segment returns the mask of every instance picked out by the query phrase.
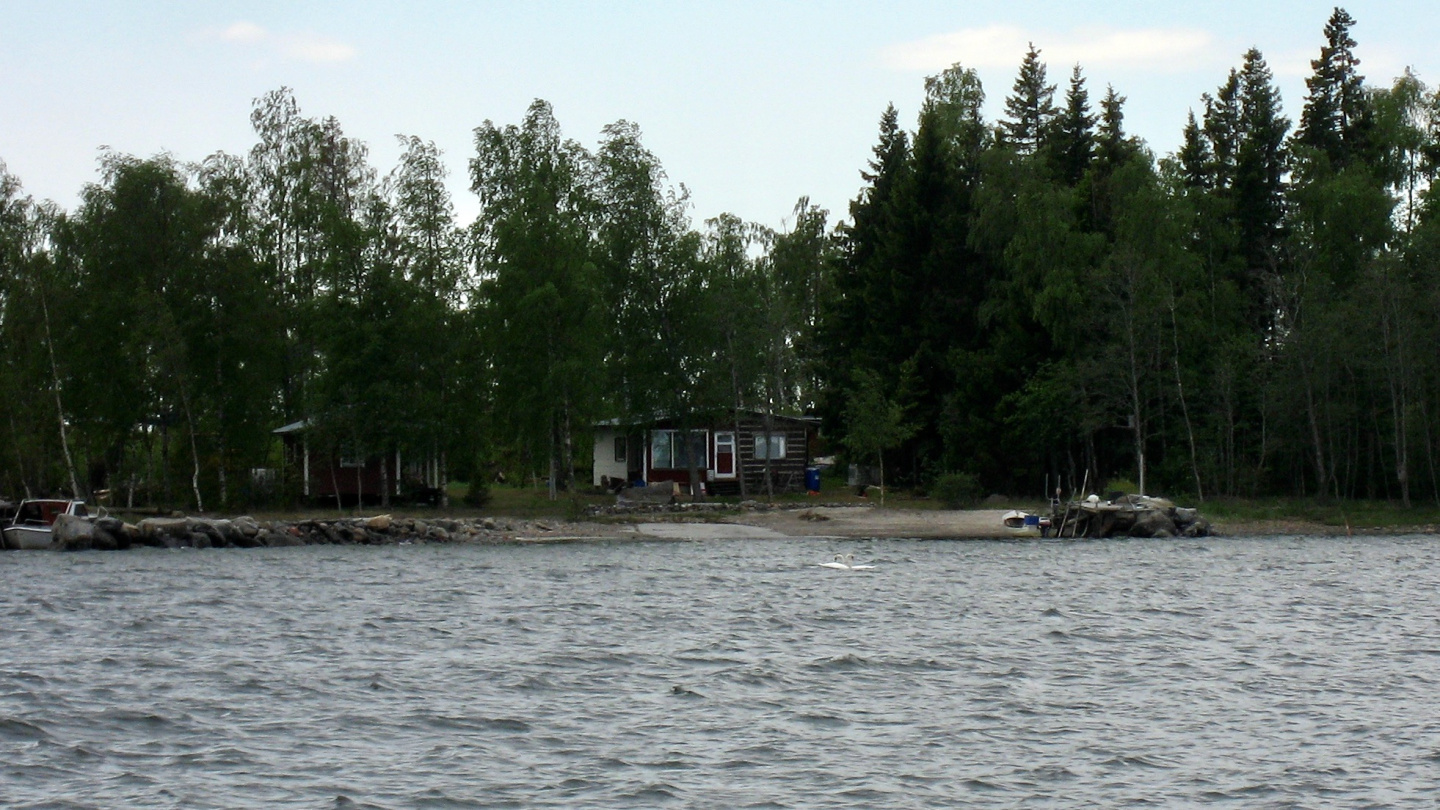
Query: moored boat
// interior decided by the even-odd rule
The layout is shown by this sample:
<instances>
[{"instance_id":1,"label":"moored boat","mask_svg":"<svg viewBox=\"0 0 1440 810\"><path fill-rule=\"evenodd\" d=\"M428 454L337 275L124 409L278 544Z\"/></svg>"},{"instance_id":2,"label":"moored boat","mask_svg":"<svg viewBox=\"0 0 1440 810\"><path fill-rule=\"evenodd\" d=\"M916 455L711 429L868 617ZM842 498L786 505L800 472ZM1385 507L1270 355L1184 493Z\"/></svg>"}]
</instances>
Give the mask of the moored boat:
<instances>
[{"instance_id":1,"label":"moored boat","mask_svg":"<svg viewBox=\"0 0 1440 810\"><path fill-rule=\"evenodd\" d=\"M81 501L60 499L34 499L21 502L12 521L1 530L4 548L15 550L43 550L51 548L53 525L58 517L63 514L86 517L88 513L85 503Z\"/></svg>"},{"instance_id":2,"label":"moored boat","mask_svg":"<svg viewBox=\"0 0 1440 810\"><path fill-rule=\"evenodd\" d=\"M1002 517L1002 523L1012 536L1041 537L1041 529L1039 517L1020 510L1012 510L1005 513Z\"/></svg>"}]
</instances>

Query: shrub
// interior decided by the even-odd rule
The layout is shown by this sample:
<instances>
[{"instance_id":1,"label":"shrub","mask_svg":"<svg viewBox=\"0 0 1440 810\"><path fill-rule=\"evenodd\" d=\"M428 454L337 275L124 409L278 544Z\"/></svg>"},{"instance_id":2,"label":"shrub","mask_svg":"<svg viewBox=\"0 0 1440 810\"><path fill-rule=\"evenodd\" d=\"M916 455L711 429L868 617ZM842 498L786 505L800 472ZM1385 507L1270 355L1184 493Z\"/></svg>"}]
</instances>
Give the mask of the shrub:
<instances>
[{"instance_id":1,"label":"shrub","mask_svg":"<svg viewBox=\"0 0 1440 810\"><path fill-rule=\"evenodd\" d=\"M491 496L487 483L478 477L472 480L463 499L464 505L475 508L482 508L489 503Z\"/></svg>"},{"instance_id":2,"label":"shrub","mask_svg":"<svg viewBox=\"0 0 1440 810\"><path fill-rule=\"evenodd\" d=\"M1107 480L1103 486L1094 491L1103 497L1108 497L1110 493L1118 492L1124 494L1133 494L1139 491L1137 485L1131 480L1124 478L1115 478Z\"/></svg>"},{"instance_id":3,"label":"shrub","mask_svg":"<svg viewBox=\"0 0 1440 810\"><path fill-rule=\"evenodd\" d=\"M931 496L942 503L946 508L955 509L964 508L978 503L981 497L981 490L978 478L972 473L945 473L936 478L930 490Z\"/></svg>"}]
</instances>

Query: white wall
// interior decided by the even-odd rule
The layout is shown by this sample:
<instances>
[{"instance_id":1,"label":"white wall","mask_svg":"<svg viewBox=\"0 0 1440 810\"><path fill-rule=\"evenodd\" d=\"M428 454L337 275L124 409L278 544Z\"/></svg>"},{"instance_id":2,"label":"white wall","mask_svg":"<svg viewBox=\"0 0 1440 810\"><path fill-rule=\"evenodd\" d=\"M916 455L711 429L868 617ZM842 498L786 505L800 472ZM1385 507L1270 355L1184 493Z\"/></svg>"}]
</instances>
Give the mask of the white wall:
<instances>
[{"instance_id":1,"label":"white wall","mask_svg":"<svg viewBox=\"0 0 1440 810\"><path fill-rule=\"evenodd\" d=\"M613 428L596 426L594 434L595 447L593 455L594 465L592 485L599 487L601 483L602 476L608 476L612 479L626 479L627 473L627 462L616 462L614 456L614 443L619 431Z\"/></svg>"}]
</instances>

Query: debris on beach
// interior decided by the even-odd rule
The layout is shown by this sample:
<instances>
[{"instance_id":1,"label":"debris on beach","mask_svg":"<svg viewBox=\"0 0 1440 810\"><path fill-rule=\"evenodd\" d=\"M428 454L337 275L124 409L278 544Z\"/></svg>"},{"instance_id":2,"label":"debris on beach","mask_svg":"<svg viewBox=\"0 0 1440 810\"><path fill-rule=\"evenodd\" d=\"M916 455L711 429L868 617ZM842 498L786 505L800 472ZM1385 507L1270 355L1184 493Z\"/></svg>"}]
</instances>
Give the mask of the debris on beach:
<instances>
[{"instance_id":1,"label":"debris on beach","mask_svg":"<svg viewBox=\"0 0 1440 810\"><path fill-rule=\"evenodd\" d=\"M1074 537L1105 538L1123 536L1143 538L1202 537L1211 535L1211 525L1193 508L1178 507L1171 501L1164 498L1139 495L1118 494L1112 498L1103 500L1096 495L1053 506L1052 522L1055 537Z\"/></svg>"}]
</instances>

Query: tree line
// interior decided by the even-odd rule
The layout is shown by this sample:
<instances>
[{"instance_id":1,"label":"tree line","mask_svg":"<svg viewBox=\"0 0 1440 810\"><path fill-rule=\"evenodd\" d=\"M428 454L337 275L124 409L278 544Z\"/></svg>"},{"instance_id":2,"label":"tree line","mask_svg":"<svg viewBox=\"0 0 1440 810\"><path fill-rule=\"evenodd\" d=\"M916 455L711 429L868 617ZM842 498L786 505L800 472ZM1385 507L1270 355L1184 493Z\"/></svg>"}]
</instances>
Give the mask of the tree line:
<instances>
[{"instance_id":1,"label":"tree line","mask_svg":"<svg viewBox=\"0 0 1440 810\"><path fill-rule=\"evenodd\" d=\"M1440 200L1430 190L1440 164L1440 98L1409 71L1386 88L1367 85L1359 71L1350 15L1337 7L1326 26L1297 125L1287 119L1264 55L1253 48L1187 119L1181 149L1159 160L1124 128L1124 98L1110 87L1095 106L1079 65L1061 93L1034 47L1026 54L998 125L982 120L983 91L975 72L957 66L929 80L917 129L907 134L887 109L862 190L839 229L832 296L818 333L821 394L816 404L832 426L846 425L848 400L870 380L916 430L891 454L893 472L918 482L944 471L970 472L990 490L1038 493L1043 482L1128 479L1142 490L1209 496L1293 495L1440 501L1437 453L1440 436Z\"/></svg>"},{"instance_id":2,"label":"tree line","mask_svg":"<svg viewBox=\"0 0 1440 810\"><path fill-rule=\"evenodd\" d=\"M443 157L431 142L404 136L399 164L382 174L334 118L307 118L287 88L255 100L253 147L244 155L215 154L197 164L107 152L73 212L31 198L0 165L0 493L110 490L112 501L226 509L278 496L257 471L282 466L272 428L306 419L313 447L356 456L435 457L449 479L483 481L501 471L569 488L588 461L590 425L613 417L640 424L663 415L695 426L741 410L821 416L826 444L863 462L876 449L890 480L923 487L945 472L972 474L988 490L1037 494L1043 480L1093 483L1128 476L1140 489L1209 496L1292 494L1337 498L1440 499L1440 284L1440 217L1429 187L1440 166L1440 97L1408 72L1385 88L1364 83L1347 13L1337 8L1326 26L1298 123L1289 122L1263 54L1251 49L1187 120L1181 149L1159 159L1124 127L1124 97L1109 87L1096 105L1078 64L1061 92L1034 46L1023 60L1000 121L985 121L979 77L959 64L929 79L914 131L887 108L861 190L840 223L802 197L779 230L724 215L694 224L684 187L672 183L632 122L610 124L592 149L564 136L549 104L537 100L517 124L481 124L466 169L481 206L474 224L457 225Z\"/></svg>"},{"instance_id":3,"label":"tree line","mask_svg":"<svg viewBox=\"0 0 1440 810\"><path fill-rule=\"evenodd\" d=\"M278 494L258 472L284 465L273 428L303 419L310 446L324 456L436 458L446 479L485 481L502 471L568 488L590 451L583 443L597 419L651 420L662 414L695 421L743 407L784 414L801 410L801 335L812 325L831 247L825 213L801 199L787 228L777 232L724 215L692 228L684 188L671 185L633 123L607 126L595 151L564 137L548 103L535 101L519 125L477 127L468 173L483 210L471 226L459 227L445 183L447 170L434 143L403 136L399 165L382 175L334 118L306 118L291 91L283 88L256 100L251 118L257 142L246 155L217 154L193 165L164 154L146 159L108 152L74 212L33 200L0 165L0 410L5 434L0 493L108 492L112 502L227 509L300 492L296 467Z\"/></svg>"}]
</instances>

